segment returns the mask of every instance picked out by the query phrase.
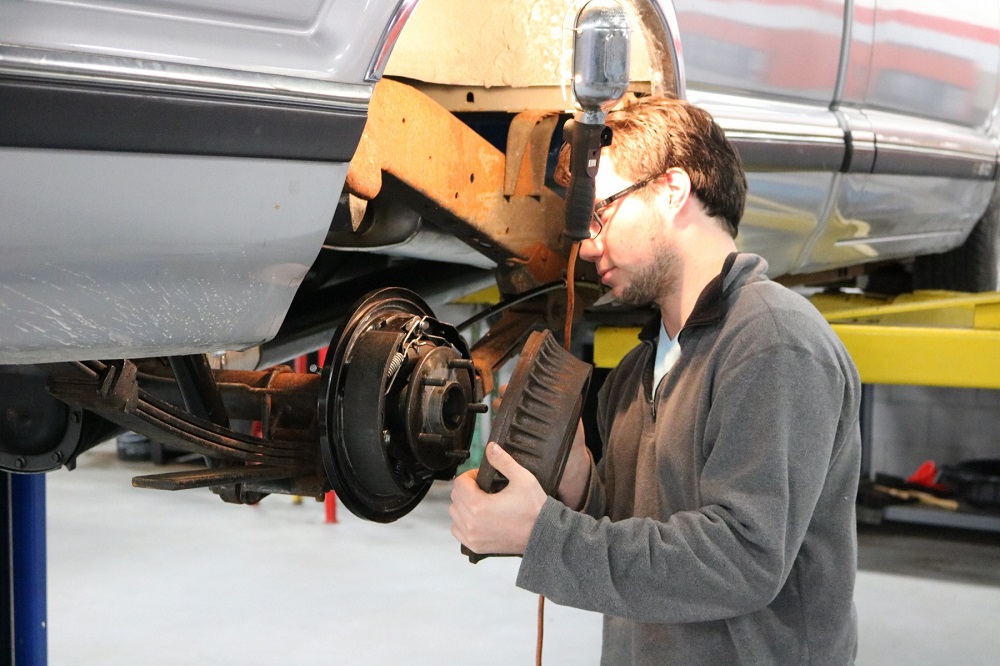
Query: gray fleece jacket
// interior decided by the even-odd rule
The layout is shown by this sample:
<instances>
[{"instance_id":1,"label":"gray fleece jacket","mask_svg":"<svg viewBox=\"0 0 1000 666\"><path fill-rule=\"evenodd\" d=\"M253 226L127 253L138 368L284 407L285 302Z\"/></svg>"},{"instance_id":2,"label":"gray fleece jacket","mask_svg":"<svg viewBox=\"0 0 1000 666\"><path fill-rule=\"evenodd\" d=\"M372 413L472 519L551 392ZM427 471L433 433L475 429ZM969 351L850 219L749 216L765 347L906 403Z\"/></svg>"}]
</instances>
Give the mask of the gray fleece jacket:
<instances>
[{"instance_id":1,"label":"gray fleece jacket","mask_svg":"<svg viewBox=\"0 0 1000 666\"><path fill-rule=\"evenodd\" d=\"M804 298L766 278L766 261L751 254L732 254L720 275L706 287L680 335L681 356L650 399L657 320L643 330L642 343L623 358L601 390L598 421L605 452L594 471L584 511L577 512L549 497L536 521L516 583L557 603L605 613L602 664L849 664L856 654L856 620L853 598L856 564L855 500L860 464L859 376L845 349L818 312Z\"/></svg>"}]
</instances>

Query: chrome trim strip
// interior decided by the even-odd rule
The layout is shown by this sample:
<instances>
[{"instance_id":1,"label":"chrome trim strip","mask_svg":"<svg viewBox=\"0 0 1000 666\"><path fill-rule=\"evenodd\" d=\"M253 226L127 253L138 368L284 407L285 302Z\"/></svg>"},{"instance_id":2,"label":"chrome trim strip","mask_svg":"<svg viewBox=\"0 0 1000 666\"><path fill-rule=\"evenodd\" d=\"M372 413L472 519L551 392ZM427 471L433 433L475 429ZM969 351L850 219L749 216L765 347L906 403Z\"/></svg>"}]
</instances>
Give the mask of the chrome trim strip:
<instances>
[{"instance_id":1,"label":"chrome trim strip","mask_svg":"<svg viewBox=\"0 0 1000 666\"><path fill-rule=\"evenodd\" d=\"M668 39L666 45L673 64L675 81L677 86L676 94L679 99L686 99L687 95L686 78L683 57L683 50L675 8L671 0L655 0L651 3L667 33Z\"/></svg>"},{"instance_id":2,"label":"chrome trim strip","mask_svg":"<svg viewBox=\"0 0 1000 666\"><path fill-rule=\"evenodd\" d=\"M966 179L992 179L997 173L997 143L979 130L878 111L862 111L849 107L830 109L807 104L765 100L753 100L732 95L691 90L689 96L692 102L708 110L741 152L749 169L782 170L830 170L851 173L873 173L879 175L909 175L946 177Z\"/></svg>"},{"instance_id":3,"label":"chrome trim strip","mask_svg":"<svg viewBox=\"0 0 1000 666\"><path fill-rule=\"evenodd\" d=\"M691 90L689 96L691 102L707 110L723 128L728 130L794 136L814 136L843 139L844 133L835 115L828 107L811 104L751 98L738 95L707 92L699 90Z\"/></svg>"},{"instance_id":4,"label":"chrome trim strip","mask_svg":"<svg viewBox=\"0 0 1000 666\"><path fill-rule=\"evenodd\" d=\"M727 132L727 137L737 149L746 168L749 172L772 171L808 171L839 172L844 164L845 149L843 140L831 140L813 137L796 139L781 136L761 134L740 134Z\"/></svg>"},{"instance_id":5,"label":"chrome trim strip","mask_svg":"<svg viewBox=\"0 0 1000 666\"><path fill-rule=\"evenodd\" d=\"M964 232L960 231L943 231L941 232L927 232L870 238L865 238L847 239L836 241L833 245L840 247L889 243L912 242L933 239L951 239L956 238L960 239L964 236Z\"/></svg>"},{"instance_id":6,"label":"chrome trim strip","mask_svg":"<svg viewBox=\"0 0 1000 666\"><path fill-rule=\"evenodd\" d=\"M389 22L386 26L370 63L364 81L371 83L376 83L381 79L393 48L402 30L419 0L400 0Z\"/></svg>"},{"instance_id":7,"label":"chrome trim strip","mask_svg":"<svg viewBox=\"0 0 1000 666\"><path fill-rule=\"evenodd\" d=\"M742 149L748 167L780 168L794 170L830 169L851 173L873 173L879 175L915 175L990 180L997 174L997 158L987 153L966 149L943 147L933 140L923 145L873 141L874 133L851 129L848 136L809 125L798 125L720 117L716 120L731 141ZM849 161L843 160L846 147L851 147ZM752 159L746 158L751 148Z\"/></svg>"},{"instance_id":8,"label":"chrome trim strip","mask_svg":"<svg viewBox=\"0 0 1000 666\"><path fill-rule=\"evenodd\" d=\"M977 152L957 150L951 150L934 145L924 145L882 144L876 138L876 157L872 174L893 175L927 175L973 179L992 180L997 170L997 157Z\"/></svg>"},{"instance_id":9,"label":"chrome trim strip","mask_svg":"<svg viewBox=\"0 0 1000 666\"><path fill-rule=\"evenodd\" d=\"M690 100L709 111L741 153L746 167L750 170L813 171L838 171L842 169L847 151L845 133L836 116L828 108L796 103L762 100L753 100L737 96L691 90Z\"/></svg>"},{"instance_id":10,"label":"chrome trim strip","mask_svg":"<svg viewBox=\"0 0 1000 666\"><path fill-rule=\"evenodd\" d=\"M720 116L715 117L730 140L743 150L747 167L779 168L794 170L830 169L852 173L872 173L882 175L909 175L991 180L997 172L997 159L995 154L983 151L992 145L984 138L981 146L967 144L960 146L928 136L922 144L916 141L892 142L882 134L851 127L846 138L843 130L812 125ZM849 161L844 161L844 152L850 146ZM746 158L751 148L751 160Z\"/></svg>"},{"instance_id":11,"label":"chrome trim strip","mask_svg":"<svg viewBox=\"0 0 1000 666\"><path fill-rule=\"evenodd\" d=\"M875 141L875 158L873 174L931 175L962 178L989 179L994 176L998 153L996 141L982 130L877 110L865 110L864 115L869 122Z\"/></svg>"},{"instance_id":12,"label":"chrome trim strip","mask_svg":"<svg viewBox=\"0 0 1000 666\"><path fill-rule=\"evenodd\" d=\"M766 121L721 117L716 120L729 137L739 137L746 140L779 141L803 143L831 143L843 145L844 133L840 128L825 128L814 125L787 123L776 121Z\"/></svg>"},{"instance_id":13,"label":"chrome trim strip","mask_svg":"<svg viewBox=\"0 0 1000 666\"><path fill-rule=\"evenodd\" d=\"M0 77L24 79L63 84L215 97L265 103L365 113L374 87L367 84L348 84L298 77L228 69L70 51L40 49L0 43Z\"/></svg>"},{"instance_id":14,"label":"chrome trim strip","mask_svg":"<svg viewBox=\"0 0 1000 666\"><path fill-rule=\"evenodd\" d=\"M844 145L843 137L809 136L796 136L771 132L747 132L729 129L725 124L720 123L727 137L731 141L751 142L765 144L779 144L787 146L793 145L803 147L813 146L834 147L843 150Z\"/></svg>"}]
</instances>

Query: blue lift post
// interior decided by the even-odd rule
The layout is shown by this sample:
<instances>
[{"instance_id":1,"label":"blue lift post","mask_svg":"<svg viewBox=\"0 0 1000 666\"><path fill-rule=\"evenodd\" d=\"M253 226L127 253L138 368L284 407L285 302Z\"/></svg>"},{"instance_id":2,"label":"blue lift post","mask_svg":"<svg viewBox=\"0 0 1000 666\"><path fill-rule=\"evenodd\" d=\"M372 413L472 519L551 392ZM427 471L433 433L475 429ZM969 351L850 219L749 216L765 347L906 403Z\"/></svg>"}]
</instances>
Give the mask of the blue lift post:
<instances>
[{"instance_id":1,"label":"blue lift post","mask_svg":"<svg viewBox=\"0 0 1000 666\"><path fill-rule=\"evenodd\" d=\"M0 495L2 522L0 533L0 556L3 560L3 579L0 583L2 589L0 626L0 663L16 666L45 666L47 662L46 512L45 493L45 476L41 474L14 474L0 472Z\"/></svg>"}]
</instances>

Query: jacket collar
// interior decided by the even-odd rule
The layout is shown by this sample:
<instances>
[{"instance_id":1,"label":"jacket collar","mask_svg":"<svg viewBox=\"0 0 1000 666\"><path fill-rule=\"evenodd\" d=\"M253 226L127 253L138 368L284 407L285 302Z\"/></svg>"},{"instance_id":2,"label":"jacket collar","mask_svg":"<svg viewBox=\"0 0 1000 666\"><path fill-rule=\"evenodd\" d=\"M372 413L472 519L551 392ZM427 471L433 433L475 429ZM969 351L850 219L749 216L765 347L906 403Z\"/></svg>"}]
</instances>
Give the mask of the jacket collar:
<instances>
[{"instance_id":1,"label":"jacket collar","mask_svg":"<svg viewBox=\"0 0 1000 666\"><path fill-rule=\"evenodd\" d=\"M754 279L755 273L762 277L766 271L767 265L763 259L754 255L734 252L728 255L722 267L720 274L714 277L703 289L682 331L689 327L715 323L723 318L727 309L726 292L733 286L739 286ZM658 312L653 318L644 325L639 334L639 339L643 341L655 341L660 332L660 316ZM737 270L733 271L735 265Z\"/></svg>"}]
</instances>

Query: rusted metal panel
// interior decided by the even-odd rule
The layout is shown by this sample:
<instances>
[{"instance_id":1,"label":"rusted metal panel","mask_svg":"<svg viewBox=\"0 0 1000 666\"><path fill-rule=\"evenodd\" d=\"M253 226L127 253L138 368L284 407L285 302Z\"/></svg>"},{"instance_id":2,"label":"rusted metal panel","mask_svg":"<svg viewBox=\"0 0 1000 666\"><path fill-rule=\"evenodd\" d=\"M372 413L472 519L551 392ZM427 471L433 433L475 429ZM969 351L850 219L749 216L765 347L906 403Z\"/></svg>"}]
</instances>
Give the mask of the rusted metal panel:
<instances>
[{"instance_id":1,"label":"rusted metal panel","mask_svg":"<svg viewBox=\"0 0 1000 666\"><path fill-rule=\"evenodd\" d=\"M552 136L558 122L558 112L546 111L526 111L516 115L509 126L506 155L504 196L540 196L545 189L545 175L548 151Z\"/></svg>"},{"instance_id":2,"label":"rusted metal panel","mask_svg":"<svg viewBox=\"0 0 1000 666\"><path fill-rule=\"evenodd\" d=\"M543 315L539 313L507 311L472 348L471 355L482 384L482 395L489 395L495 386L495 372L521 348L523 342L534 329L542 325Z\"/></svg>"},{"instance_id":3,"label":"rusted metal panel","mask_svg":"<svg viewBox=\"0 0 1000 666\"><path fill-rule=\"evenodd\" d=\"M368 123L348 174L346 186L349 193L370 200L387 187L398 188L398 196L425 217L497 262L503 271L510 259L521 262L516 268L526 270L537 284L545 280L537 275L531 258L538 255L539 244L557 255L566 256L568 248L563 234L564 205L562 199L548 188L516 187L514 192L529 191L530 195L504 195L508 164L505 155L429 97L407 85L383 79L375 88L370 106ZM529 130L528 153L537 142L544 127L535 135ZM542 268L541 274L551 275L551 268ZM527 182L536 182L537 176L530 175Z\"/></svg>"}]
</instances>

